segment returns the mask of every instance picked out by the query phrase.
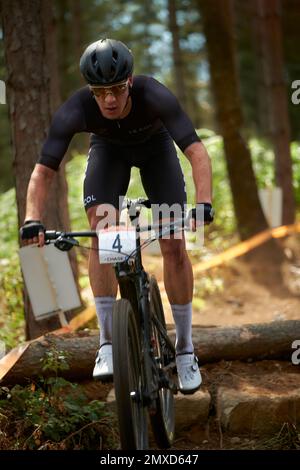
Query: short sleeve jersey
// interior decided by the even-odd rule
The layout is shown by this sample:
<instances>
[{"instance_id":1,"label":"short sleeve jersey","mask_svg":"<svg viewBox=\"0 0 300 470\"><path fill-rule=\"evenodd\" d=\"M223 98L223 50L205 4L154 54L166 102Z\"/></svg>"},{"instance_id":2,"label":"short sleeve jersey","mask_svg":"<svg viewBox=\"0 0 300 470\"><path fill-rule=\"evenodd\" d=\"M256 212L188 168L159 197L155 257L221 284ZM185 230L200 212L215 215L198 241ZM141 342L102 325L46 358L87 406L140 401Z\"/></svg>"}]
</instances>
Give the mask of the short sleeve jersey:
<instances>
[{"instance_id":1,"label":"short sleeve jersey","mask_svg":"<svg viewBox=\"0 0 300 470\"><path fill-rule=\"evenodd\" d=\"M43 145L39 162L44 165L57 170L66 152L72 138L76 133L88 132L118 145L134 145L146 142L156 133L167 131L179 147L183 151L191 144L200 140L196 133L191 121L181 107L177 99L170 90L153 78L141 75L133 77L133 85L130 92L132 103L131 111L124 119L108 119L103 116L97 103L88 86L83 87L77 91L56 111L51 124L47 138Z\"/></svg>"}]
</instances>

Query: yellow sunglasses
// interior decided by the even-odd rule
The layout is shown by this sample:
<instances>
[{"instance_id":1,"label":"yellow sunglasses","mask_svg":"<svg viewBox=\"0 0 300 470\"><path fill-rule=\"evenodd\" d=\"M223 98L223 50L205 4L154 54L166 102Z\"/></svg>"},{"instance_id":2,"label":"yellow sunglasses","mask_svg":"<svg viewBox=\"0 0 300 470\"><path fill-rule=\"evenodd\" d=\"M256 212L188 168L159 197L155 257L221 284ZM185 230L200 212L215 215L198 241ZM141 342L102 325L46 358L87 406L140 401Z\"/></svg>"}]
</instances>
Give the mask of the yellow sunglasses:
<instances>
[{"instance_id":1,"label":"yellow sunglasses","mask_svg":"<svg viewBox=\"0 0 300 470\"><path fill-rule=\"evenodd\" d=\"M128 80L125 81L127 82L123 82L112 86L90 86L90 89L93 94L97 97L105 98L107 94L112 94L117 97L118 96L122 95L126 90L128 86Z\"/></svg>"}]
</instances>

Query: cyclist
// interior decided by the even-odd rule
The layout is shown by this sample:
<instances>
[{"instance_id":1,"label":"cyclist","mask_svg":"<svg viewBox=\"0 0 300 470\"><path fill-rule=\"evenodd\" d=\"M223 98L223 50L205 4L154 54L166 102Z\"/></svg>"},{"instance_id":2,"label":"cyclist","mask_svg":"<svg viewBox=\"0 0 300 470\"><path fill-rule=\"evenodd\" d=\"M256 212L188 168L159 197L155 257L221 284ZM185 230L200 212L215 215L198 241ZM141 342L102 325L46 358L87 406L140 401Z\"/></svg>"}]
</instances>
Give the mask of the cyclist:
<instances>
[{"instance_id":1,"label":"cyclist","mask_svg":"<svg viewBox=\"0 0 300 470\"><path fill-rule=\"evenodd\" d=\"M139 167L143 186L151 203L172 205L178 203L183 207L186 201L185 183L173 140L185 154L191 164L196 193L196 202L203 204L212 221L211 190L211 170L209 157L190 120L181 108L175 96L164 86L153 78L141 75L133 77L133 56L127 46L118 40L102 39L88 45L80 60L80 71L88 84L74 93L55 113L47 138L42 148L40 157L33 171L28 188L26 214L21 234L24 244L38 242L41 247L44 243L43 226L41 221L49 187L72 138L77 132L89 132L91 136L84 185L84 204L91 229L95 230L101 217L99 213L105 204L111 204L118 211L120 195L125 195L129 184L131 166ZM192 268L186 251L184 237L180 239L161 239L160 246L164 264L164 281L176 328L176 361L178 373L179 389L184 393L191 393L197 390L201 383L201 377L192 341L192 311L193 277ZM112 266L98 263L98 240L93 239L89 262L89 278L94 297L100 329L100 348L97 354L93 375L95 379L106 380L113 376L111 333L112 327L112 310L117 292L117 285Z\"/></svg>"}]
</instances>

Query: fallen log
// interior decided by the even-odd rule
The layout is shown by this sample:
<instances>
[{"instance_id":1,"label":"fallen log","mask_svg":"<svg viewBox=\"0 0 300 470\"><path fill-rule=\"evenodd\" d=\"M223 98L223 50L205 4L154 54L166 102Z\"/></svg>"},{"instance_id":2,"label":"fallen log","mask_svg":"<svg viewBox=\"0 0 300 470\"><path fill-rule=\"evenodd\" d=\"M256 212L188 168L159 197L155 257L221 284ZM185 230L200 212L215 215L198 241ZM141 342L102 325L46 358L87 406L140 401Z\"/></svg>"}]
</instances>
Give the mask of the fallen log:
<instances>
[{"instance_id":1,"label":"fallen log","mask_svg":"<svg viewBox=\"0 0 300 470\"><path fill-rule=\"evenodd\" d=\"M289 320L266 323L252 324L230 327L193 327L193 336L195 351L199 357L200 364L215 362L222 360L249 360L272 359L290 359L293 352L292 345L293 341L300 338L300 320ZM70 380L80 381L91 377L95 356L99 343L99 334L97 330L57 335L49 334L39 340L33 341L21 355L13 366L9 369L1 380L0 385L23 383L40 375L44 376L53 375L53 371L42 370L42 362L45 357L47 350L53 348L58 351L66 352L69 369L61 371L58 374ZM174 330L170 330L170 336L175 339ZM5 356L0 362L5 365Z\"/></svg>"},{"instance_id":2,"label":"fallen log","mask_svg":"<svg viewBox=\"0 0 300 470\"><path fill-rule=\"evenodd\" d=\"M247 324L239 326L225 327L193 328L193 340L200 364L215 362L222 360L241 360L284 359L291 360L291 356L294 351L292 344L294 340L300 339L300 320L288 320L284 321L276 321L267 323Z\"/></svg>"},{"instance_id":3,"label":"fallen log","mask_svg":"<svg viewBox=\"0 0 300 470\"><path fill-rule=\"evenodd\" d=\"M43 337L31 342L13 365L2 378L0 385L13 384L22 384L28 382L28 380L35 379L40 376L47 377L53 375L57 375L50 369L43 370L43 363L46 358L47 351L52 350L64 352L66 356L66 361L69 367L67 370L59 370L58 375L70 380L79 381L92 377L92 372L96 353L99 347L99 330L91 330L89 331L81 331L74 333L67 333L59 335L49 333ZM19 354L18 347L7 355L7 361L13 363L15 359L11 360L8 356ZM4 370L6 357L0 360L0 363Z\"/></svg>"}]
</instances>

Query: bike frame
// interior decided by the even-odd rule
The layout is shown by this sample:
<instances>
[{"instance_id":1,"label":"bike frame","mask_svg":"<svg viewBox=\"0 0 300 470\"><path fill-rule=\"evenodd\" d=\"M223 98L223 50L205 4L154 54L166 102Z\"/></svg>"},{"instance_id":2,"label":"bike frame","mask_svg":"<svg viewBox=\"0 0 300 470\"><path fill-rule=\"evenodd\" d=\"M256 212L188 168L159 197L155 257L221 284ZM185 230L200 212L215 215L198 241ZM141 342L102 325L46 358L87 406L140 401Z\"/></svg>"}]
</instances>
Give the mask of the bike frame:
<instances>
[{"instance_id":1,"label":"bike frame","mask_svg":"<svg viewBox=\"0 0 300 470\"><path fill-rule=\"evenodd\" d=\"M135 216L130 218L133 225L135 226L137 235L136 242L136 250L133 262L130 260L115 264L115 273L120 289L121 297L129 300L134 311L141 336L141 360L144 361L145 379L143 397L143 403L148 407L150 412L156 410L157 397L158 389L163 386L167 386L175 391L177 385L173 384L160 383L161 377L158 376L155 361L151 344L151 318L149 296L149 279L147 274L142 265L139 218L140 210L137 210ZM156 318L155 325L175 357L175 349L173 344L167 335L159 321ZM175 367L175 360L174 363L167 367Z\"/></svg>"}]
</instances>

